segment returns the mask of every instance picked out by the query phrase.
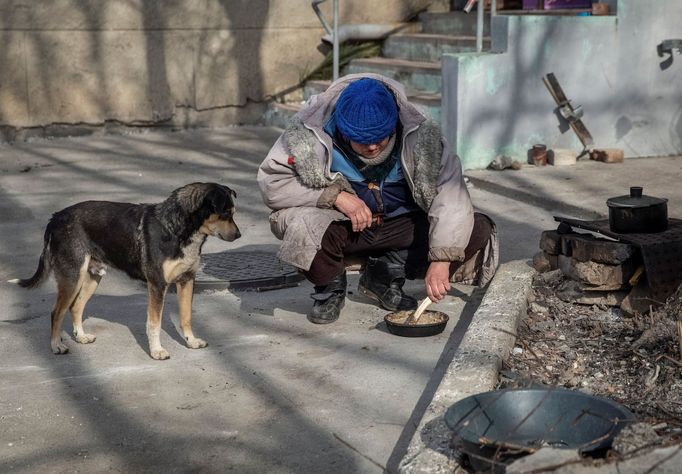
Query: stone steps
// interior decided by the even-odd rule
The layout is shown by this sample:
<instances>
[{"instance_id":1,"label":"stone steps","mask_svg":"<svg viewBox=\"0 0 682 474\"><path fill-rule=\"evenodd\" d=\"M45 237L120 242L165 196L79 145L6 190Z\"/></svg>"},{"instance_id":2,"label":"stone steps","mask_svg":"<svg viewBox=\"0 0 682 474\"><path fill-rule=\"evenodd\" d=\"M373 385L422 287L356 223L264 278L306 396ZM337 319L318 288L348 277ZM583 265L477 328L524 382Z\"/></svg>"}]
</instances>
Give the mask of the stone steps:
<instances>
[{"instance_id":1,"label":"stone steps","mask_svg":"<svg viewBox=\"0 0 682 474\"><path fill-rule=\"evenodd\" d=\"M440 123L440 117L441 95L436 93L427 93L416 91L407 91L407 95L410 102L418 106L433 120ZM308 81L305 86L303 92L305 100L316 94L320 93L327 89L332 81L316 80L314 81Z\"/></svg>"},{"instance_id":2,"label":"stone steps","mask_svg":"<svg viewBox=\"0 0 682 474\"><path fill-rule=\"evenodd\" d=\"M447 53L472 52L476 51L476 36L457 36L438 34L430 34L420 33L418 34L403 34L390 36L385 42L382 51L384 57L414 61L439 62L442 54ZM484 38L484 48L490 49L490 38Z\"/></svg>"},{"instance_id":3,"label":"stone steps","mask_svg":"<svg viewBox=\"0 0 682 474\"><path fill-rule=\"evenodd\" d=\"M263 120L266 125L282 128L286 128L289 120L292 116L300 110L302 104L284 103L271 102L268 106L263 118Z\"/></svg>"},{"instance_id":4,"label":"stone steps","mask_svg":"<svg viewBox=\"0 0 682 474\"><path fill-rule=\"evenodd\" d=\"M381 57L354 59L342 70L340 74L369 73L377 73L393 79L404 85L409 99L428 116L437 122L441 122L441 92L442 86L440 58L443 54L473 52L476 48L476 15L457 11L453 12L428 12L420 14L419 22L404 28L387 38L384 43ZM264 117L265 124L281 127L285 125L289 117L296 113L304 102L293 104L271 104ZM304 100L326 89L331 81L309 81L303 88ZM489 35L489 17L486 15L484 35ZM490 38L484 37L484 49L490 49Z\"/></svg>"},{"instance_id":5,"label":"stone steps","mask_svg":"<svg viewBox=\"0 0 682 474\"><path fill-rule=\"evenodd\" d=\"M404 85L407 90L419 91L429 93L440 93L441 89L441 69L440 62L427 62L379 57L369 58L352 60L346 69L346 74L361 73L377 73L396 80Z\"/></svg>"},{"instance_id":6,"label":"stone steps","mask_svg":"<svg viewBox=\"0 0 682 474\"><path fill-rule=\"evenodd\" d=\"M468 14L461 11L453 11L451 12L425 12L419 15L419 21L421 25L421 32L425 33L451 35L476 36L477 15L474 11ZM483 36L490 36L490 23L489 16L486 12L484 19L484 27Z\"/></svg>"}]
</instances>

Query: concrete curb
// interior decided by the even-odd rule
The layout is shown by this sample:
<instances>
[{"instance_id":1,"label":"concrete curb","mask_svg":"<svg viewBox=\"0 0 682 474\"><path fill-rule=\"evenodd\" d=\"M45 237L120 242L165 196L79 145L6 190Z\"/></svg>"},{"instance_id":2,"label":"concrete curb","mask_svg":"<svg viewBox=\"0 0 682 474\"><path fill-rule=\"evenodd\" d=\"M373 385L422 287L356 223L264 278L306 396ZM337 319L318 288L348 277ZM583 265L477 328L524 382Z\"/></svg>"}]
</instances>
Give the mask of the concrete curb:
<instances>
[{"instance_id":1,"label":"concrete curb","mask_svg":"<svg viewBox=\"0 0 682 474\"><path fill-rule=\"evenodd\" d=\"M399 465L399 472L404 474L423 473L451 473L457 469L456 455L449 447L451 433L444 422L444 414L448 407L457 401L471 395L493 389L497 383L499 367L513 347L518 323L526 311L528 295L535 270L524 260L516 260L500 266L471 322L463 338L413 436L406 453Z\"/></svg>"}]
</instances>

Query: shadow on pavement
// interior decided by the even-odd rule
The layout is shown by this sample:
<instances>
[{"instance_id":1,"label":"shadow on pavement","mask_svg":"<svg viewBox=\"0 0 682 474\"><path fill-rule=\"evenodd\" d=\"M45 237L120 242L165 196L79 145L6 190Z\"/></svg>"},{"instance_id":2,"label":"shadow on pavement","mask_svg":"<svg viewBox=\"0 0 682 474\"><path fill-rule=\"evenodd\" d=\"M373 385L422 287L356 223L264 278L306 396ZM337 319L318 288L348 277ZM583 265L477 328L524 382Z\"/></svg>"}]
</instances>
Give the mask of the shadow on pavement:
<instances>
[{"instance_id":1,"label":"shadow on pavement","mask_svg":"<svg viewBox=\"0 0 682 474\"><path fill-rule=\"evenodd\" d=\"M443 349L430 378L400 436L387 462L386 471L390 473L397 473L400 462L404 456L417 428L434 396L452 359L460 344L485 294L486 288L475 288L470 297L460 292L458 296L464 298L466 302L457 323Z\"/></svg>"}]
</instances>

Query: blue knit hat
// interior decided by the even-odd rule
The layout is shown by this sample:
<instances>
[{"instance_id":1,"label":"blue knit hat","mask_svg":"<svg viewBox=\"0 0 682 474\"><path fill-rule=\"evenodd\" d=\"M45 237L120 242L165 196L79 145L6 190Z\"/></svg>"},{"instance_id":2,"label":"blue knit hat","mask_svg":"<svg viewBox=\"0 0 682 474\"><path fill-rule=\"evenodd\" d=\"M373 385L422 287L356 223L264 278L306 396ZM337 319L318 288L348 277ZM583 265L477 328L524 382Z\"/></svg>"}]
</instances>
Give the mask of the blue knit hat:
<instances>
[{"instance_id":1,"label":"blue knit hat","mask_svg":"<svg viewBox=\"0 0 682 474\"><path fill-rule=\"evenodd\" d=\"M350 140L362 144L370 144L379 142L392 134L396 128L398 117L398 109L394 98L390 91L379 81L369 78L364 78L353 82L343 90L336 104L335 115L336 126L341 133Z\"/></svg>"}]
</instances>

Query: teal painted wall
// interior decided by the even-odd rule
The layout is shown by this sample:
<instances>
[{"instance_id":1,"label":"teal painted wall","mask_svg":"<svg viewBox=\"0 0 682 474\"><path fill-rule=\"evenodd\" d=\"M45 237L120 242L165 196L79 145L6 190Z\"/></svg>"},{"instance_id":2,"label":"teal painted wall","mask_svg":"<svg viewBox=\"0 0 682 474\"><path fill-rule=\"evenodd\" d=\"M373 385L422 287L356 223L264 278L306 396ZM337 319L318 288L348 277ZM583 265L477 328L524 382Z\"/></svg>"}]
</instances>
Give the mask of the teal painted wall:
<instances>
[{"instance_id":1,"label":"teal painted wall","mask_svg":"<svg viewBox=\"0 0 682 474\"><path fill-rule=\"evenodd\" d=\"M550 71L555 74L572 104L583 106L585 124L595 139L594 147L619 147L625 150L626 157L673 155L682 154L682 55L675 53L670 64L656 54L656 46L664 39L681 37L682 2L675 0L660 0L653 9L646 1L620 0L617 7L618 15L605 17L501 16L496 19L506 30L507 51L499 54L457 54L443 56L443 131L461 158L465 169L485 168L497 155L504 154L525 162L528 150L533 144L543 143L552 148L573 148L581 152L582 145L565 120L557 115L555 103L541 80Z\"/></svg>"}]
</instances>

